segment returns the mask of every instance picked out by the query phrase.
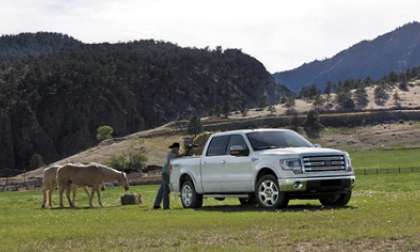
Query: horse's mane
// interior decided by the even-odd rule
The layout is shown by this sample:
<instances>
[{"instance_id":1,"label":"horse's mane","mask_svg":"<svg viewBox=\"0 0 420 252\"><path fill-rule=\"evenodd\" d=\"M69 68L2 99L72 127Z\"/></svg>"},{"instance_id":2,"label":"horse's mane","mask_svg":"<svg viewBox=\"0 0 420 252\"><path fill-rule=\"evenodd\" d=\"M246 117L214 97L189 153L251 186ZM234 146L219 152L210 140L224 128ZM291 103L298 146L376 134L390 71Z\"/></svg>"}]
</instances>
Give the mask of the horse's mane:
<instances>
[{"instance_id":1,"label":"horse's mane","mask_svg":"<svg viewBox=\"0 0 420 252\"><path fill-rule=\"evenodd\" d=\"M95 167L100 170L106 175L112 175L121 174L121 172L108 166L94 162L92 162L87 165L88 166Z\"/></svg>"}]
</instances>

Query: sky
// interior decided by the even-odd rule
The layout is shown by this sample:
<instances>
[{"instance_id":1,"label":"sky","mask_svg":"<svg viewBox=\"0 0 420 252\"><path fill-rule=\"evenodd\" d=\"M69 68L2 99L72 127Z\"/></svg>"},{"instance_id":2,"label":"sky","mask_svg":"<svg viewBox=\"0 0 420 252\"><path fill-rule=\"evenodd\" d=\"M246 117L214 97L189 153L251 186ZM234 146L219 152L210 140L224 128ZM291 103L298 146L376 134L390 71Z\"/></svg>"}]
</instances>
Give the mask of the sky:
<instances>
[{"instance_id":1,"label":"sky","mask_svg":"<svg viewBox=\"0 0 420 252\"><path fill-rule=\"evenodd\" d=\"M73 0L0 0L0 34L16 34L22 32L50 31L68 34L84 42L113 42L146 39L168 40L181 46L214 48L219 45L223 48L241 48L243 52L251 55L263 63L270 72L282 71L297 67L305 62L331 57L338 52L364 39L371 39L411 21L420 21L420 0L252 0Z\"/></svg>"}]
</instances>

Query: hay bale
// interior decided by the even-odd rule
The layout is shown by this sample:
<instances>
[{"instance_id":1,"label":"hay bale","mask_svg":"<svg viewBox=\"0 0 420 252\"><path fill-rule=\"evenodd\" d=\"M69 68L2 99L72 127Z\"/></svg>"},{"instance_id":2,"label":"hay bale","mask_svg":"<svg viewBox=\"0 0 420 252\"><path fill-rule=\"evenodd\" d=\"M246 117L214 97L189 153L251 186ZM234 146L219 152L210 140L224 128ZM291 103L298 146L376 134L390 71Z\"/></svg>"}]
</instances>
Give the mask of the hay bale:
<instances>
[{"instance_id":1,"label":"hay bale","mask_svg":"<svg viewBox=\"0 0 420 252\"><path fill-rule=\"evenodd\" d=\"M126 193L121 196L121 204L124 205L131 205L140 204L142 203L142 199L141 194L137 193Z\"/></svg>"}]
</instances>

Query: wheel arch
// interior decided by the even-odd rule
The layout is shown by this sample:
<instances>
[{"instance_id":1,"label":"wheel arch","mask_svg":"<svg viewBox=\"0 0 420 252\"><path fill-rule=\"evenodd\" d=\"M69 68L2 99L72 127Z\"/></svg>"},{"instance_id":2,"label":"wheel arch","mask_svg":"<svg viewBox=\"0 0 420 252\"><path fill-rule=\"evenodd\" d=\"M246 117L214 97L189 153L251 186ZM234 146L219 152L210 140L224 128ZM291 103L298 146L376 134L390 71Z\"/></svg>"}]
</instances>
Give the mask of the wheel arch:
<instances>
[{"instance_id":1,"label":"wheel arch","mask_svg":"<svg viewBox=\"0 0 420 252\"><path fill-rule=\"evenodd\" d=\"M256 186L258 181L262 176L267 175L272 175L276 177L276 179L278 178L277 174L275 172L272 168L266 167L261 167L263 168L259 169L255 177L254 184L254 189L255 187Z\"/></svg>"}]
</instances>

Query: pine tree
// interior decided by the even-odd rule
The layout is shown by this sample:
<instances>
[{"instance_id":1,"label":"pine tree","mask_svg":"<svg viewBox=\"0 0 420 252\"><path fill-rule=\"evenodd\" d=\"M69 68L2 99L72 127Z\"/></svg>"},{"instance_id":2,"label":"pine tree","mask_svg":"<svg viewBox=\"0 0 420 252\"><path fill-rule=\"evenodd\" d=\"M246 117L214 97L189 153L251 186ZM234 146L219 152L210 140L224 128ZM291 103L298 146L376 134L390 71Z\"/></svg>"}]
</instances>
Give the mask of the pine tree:
<instances>
[{"instance_id":1,"label":"pine tree","mask_svg":"<svg viewBox=\"0 0 420 252\"><path fill-rule=\"evenodd\" d=\"M365 108L368 104L369 103L368 96L367 92L365 87L361 86L355 91L354 95L357 107L360 109L361 109Z\"/></svg>"},{"instance_id":2,"label":"pine tree","mask_svg":"<svg viewBox=\"0 0 420 252\"><path fill-rule=\"evenodd\" d=\"M188 127L188 132L189 134L193 134L195 136L202 132L202 126L200 117L196 116L194 116L190 119Z\"/></svg>"},{"instance_id":3,"label":"pine tree","mask_svg":"<svg viewBox=\"0 0 420 252\"><path fill-rule=\"evenodd\" d=\"M270 111L270 114L273 115L276 111L276 109L274 105L270 105L268 108L268 111Z\"/></svg>"},{"instance_id":4,"label":"pine tree","mask_svg":"<svg viewBox=\"0 0 420 252\"><path fill-rule=\"evenodd\" d=\"M319 113L316 111L313 110L308 112L304 127L305 133L311 138L318 138L323 127L323 126L320 122Z\"/></svg>"},{"instance_id":5,"label":"pine tree","mask_svg":"<svg viewBox=\"0 0 420 252\"><path fill-rule=\"evenodd\" d=\"M378 105L383 106L389 98L389 96L386 92L385 87L383 85L379 85L374 89L374 93L375 103Z\"/></svg>"},{"instance_id":6,"label":"pine tree","mask_svg":"<svg viewBox=\"0 0 420 252\"><path fill-rule=\"evenodd\" d=\"M336 101L336 102L341 109L346 111L350 111L354 109L355 107L355 105L351 97L352 97L350 90L342 89L338 94L337 92Z\"/></svg>"},{"instance_id":7,"label":"pine tree","mask_svg":"<svg viewBox=\"0 0 420 252\"><path fill-rule=\"evenodd\" d=\"M316 96L314 100L312 106L313 104L314 110L319 111L320 111L322 107L325 103L325 99L320 95Z\"/></svg>"},{"instance_id":8,"label":"pine tree","mask_svg":"<svg viewBox=\"0 0 420 252\"><path fill-rule=\"evenodd\" d=\"M397 108L401 107L401 99L399 94L398 91L395 91L394 95L393 93L393 99L395 107L399 107Z\"/></svg>"}]
</instances>

